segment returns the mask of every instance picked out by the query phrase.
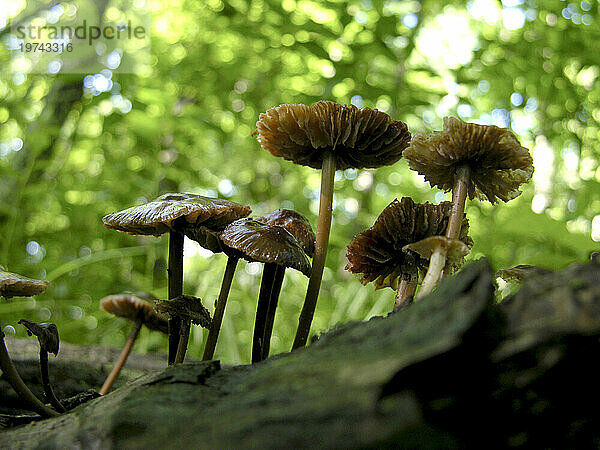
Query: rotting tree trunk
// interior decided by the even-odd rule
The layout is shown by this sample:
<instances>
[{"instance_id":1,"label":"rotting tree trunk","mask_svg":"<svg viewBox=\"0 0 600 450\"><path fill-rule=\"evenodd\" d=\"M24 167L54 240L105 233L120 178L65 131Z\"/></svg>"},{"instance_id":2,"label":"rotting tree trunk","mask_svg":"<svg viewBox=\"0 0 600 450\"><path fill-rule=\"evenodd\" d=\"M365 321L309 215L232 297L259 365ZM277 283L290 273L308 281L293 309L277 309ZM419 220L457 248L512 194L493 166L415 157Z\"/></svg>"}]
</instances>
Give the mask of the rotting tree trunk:
<instances>
[{"instance_id":1,"label":"rotting tree trunk","mask_svg":"<svg viewBox=\"0 0 600 450\"><path fill-rule=\"evenodd\" d=\"M325 334L305 349L268 359L256 366L221 367L217 361L187 363L152 372L57 419L49 419L1 432L0 439L8 448L48 448L81 447L116 448L279 448L338 447L485 448L490 446L526 448L596 448L600 437L596 410L598 370L589 360L600 351L600 265L578 265L527 280L516 294L499 305L494 300L492 271L483 260L444 280L438 289L426 298L384 318L375 318L366 322L345 324Z\"/></svg>"}]
</instances>

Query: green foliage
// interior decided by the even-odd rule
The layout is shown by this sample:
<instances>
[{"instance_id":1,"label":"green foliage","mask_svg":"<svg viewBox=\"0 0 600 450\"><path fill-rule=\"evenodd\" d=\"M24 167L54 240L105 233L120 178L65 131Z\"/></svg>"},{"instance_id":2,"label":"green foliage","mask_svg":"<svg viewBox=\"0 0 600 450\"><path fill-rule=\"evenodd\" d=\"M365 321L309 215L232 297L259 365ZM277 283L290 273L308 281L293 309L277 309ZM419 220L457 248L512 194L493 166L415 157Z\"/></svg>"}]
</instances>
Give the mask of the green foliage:
<instances>
[{"instance_id":1,"label":"green foliage","mask_svg":"<svg viewBox=\"0 0 600 450\"><path fill-rule=\"evenodd\" d=\"M0 200L0 263L11 271L52 281L47 293L34 299L0 303L0 321L24 336L25 330L15 325L19 318L57 322L63 342L121 345L129 329L98 309L99 298L128 289L149 291L166 298L166 238L134 237L103 228L100 217L172 191L192 191L252 205L255 217L281 207L293 208L308 216L315 227L320 173L276 158L261 149L251 134L261 111L282 103L312 103L322 98L376 108L406 122L413 133L440 129L442 116L451 115L511 127L533 152L537 171L533 181L515 201L495 207L475 201L466 205L475 244L470 259L486 254L498 268L528 263L554 269L585 259L600 238L600 149L599 16L596 2L525 1L510 9L493 0L465 3L367 0L350 2L295 0L175 0L149 3L153 18L151 72L133 75L112 73L112 91L99 93L81 89L84 75L18 73L12 68L7 44L8 28L0 29ZM418 202L448 200L448 195L432 189L401 160L394 167L338 173L330 248L313 330L319 331L343 321L366 318L389 311L394 301L392 290L373 291L345 272L345 247L355 234L371 226L381 210L396 197L410 196ZM241 262L235 278L216 355L227 362L249 361L251 336L261 268ZM288 269L276 318L272 352L284 352L290 348L308 280L300 274ZM207 257L197 254L185 260L185 293L201 297L210 308L217 296L226 260L222 254ZM149 351L166 349L164 337L143 331L137 349ZM194 329L190 356L200 357L205 331ZM9 20L17 21L33 12L27 5ZM525 20L519 28L507 18L512 15Z\"/></svg>"}]
</instances>

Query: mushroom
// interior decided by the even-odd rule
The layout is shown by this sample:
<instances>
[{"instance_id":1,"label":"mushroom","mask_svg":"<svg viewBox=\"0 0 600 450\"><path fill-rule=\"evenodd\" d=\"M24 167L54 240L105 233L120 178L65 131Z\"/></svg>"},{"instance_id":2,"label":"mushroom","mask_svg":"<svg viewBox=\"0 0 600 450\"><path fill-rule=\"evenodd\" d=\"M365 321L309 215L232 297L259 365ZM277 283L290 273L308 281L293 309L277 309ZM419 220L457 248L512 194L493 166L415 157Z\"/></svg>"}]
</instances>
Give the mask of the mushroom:
<instances>
[{"instance_id":1,"label":"mushroom","mask_svg":"<svg viewBox=\"0 0 600 450\"><path fill-rule=\"evenodd\" d=\"M185 295L180 295L174 299L167 301L160 301L156 303L156 309L160 312L167 313L169 317L178 319L182 324L180 331L182 337L179 341L179 345L176 353L175 364L181 363L184 361L191 324L192 323L210 329L211 319L209 312L202 304L200 299L196 297Z\"/></svg>"},{"instance_id":2,"label":"mushroom","mask_svg":"<svg viewBox=\"0 0 600 450\"><path fill-rule=\"evenodd\" d=\"M467 195L471 198L486 199L493 204L500 200L506 202L520 195L519 186L530 180L533 172L532 159L527 149L521 146L515 136L507 129L491 126L467 123L452 117L445 117L443 132L435 132L430 135L416 135L404 153L411 169L418 171L430 184L446 191L452 190L452 212L445 235L449 239L458 239ZM419 291L418 298L426 295L438 284L445 266L446 250L440 246L432 253L429 268Z\"/></svg>"},{"instance_id":3,"label":"mushroom","mask_svg":"<svg viewBox=\"0 0 600 450\"><path fill-rule=\"evenodd\" d=\"M221 238L224 244L241 253L246 260L262 262L265 264L261 283L253 336L252 362L258 362L264 359L263 352L265 329L273 285L278 266L291 267L309 276L311 268L308 258L295 237L284 228L276 225L268 225L252 219L240 219L227 226L221 234Z\"/></svg>"},{"instance_id":4,"label":"mushroom","mask_svg":"<svg viewBox=\"0 0 600 450\"><path fill-rule=\"evenodd\" d=\"M176 229L186 224L201 224L206 227L221 228L236 219L249 215L251 211L249 207L225 200L206 197L197 194L181 193L172 193L163 195L149 203L107 215L103 219L104 224L107 228L114 229L136 235L150 235L159 236L169 231L168 295L169 299L174 298L182 294L183 288L183 248L184 234ZM180 337L180 324L177 319L170 319L169 324L169 352L168 361L170 365L174 363Z\"/></svg>"},{"instance_id":5,"label":"mushroom","mask_svg":"<svg viewBox=\"0 0 600 450\"><path fill-rule=\"evenodd\" d=\"M256 133L261 146L275 156L279 156L298 164L322 170L320 200L313 266L303 307L301 312L293 349L304 346L307 340L320 288L326 257L330 230L335 171L350 168L374 168L395 163L400 159L410 140L410 134L405 123L393 120L385 113L367 108L360 110L353 106L342 106L329 101L320 101L311 106L299 104L285 104L270 109L260 115Z\"/></svg>"},{"instance_id":6,"label":"mushroom","mask_svg":"<svg viewBox=\"0 0 600 450\"><path fill-rule=\"evenodd\" d=\"M270 225L277 225L282 227L295 237L307 256L312 258L314 254L315 239L315 235L307 218L301 214L295 211L286 209L278 209L257 219L257 221ZM278 265L273 278L273 283L268 307L264 334L263 339L262 359L266 359L269 355L271 338L276 310L280 293L284 278L286 267Z\"/></svg>"},{"instance_id":7,"label":"mushroom","mask_svg":"<svg viewBox=\"0 0 600 450\"><path fill-rule=\"evenodd\" d=\"M394 199L380 214L372 227L356 235L348 246L346 270L363 275L360 280L363 285L373 282L376 290L388 287L397 290L394 305L395 309L405 303L414 293L419 277L418 271L425 272L429 261L417 252L405 249L407 245L444 232L448 223L452 206L450 202L444 202L438 205L427 203L423 204L415 203L410 197L405 197L400 200ZM468 220L463 217L460 239L464 246L472 246L472 241L468 235Z\"/></svg>"},{"instance_id":8,"label":"mushroom","mask_svg":"<svg viewBox=\"0 0 600 450\"><path fill-rule=\"evenodd\" d=\"M24 276L6 271L4 267L0 266L0 296L9 299L13 297L29 297L43 293L49 284L49 281L32 279Z\"/></svg>"},{"instance_id":9,"label":"mushroom","mask_svg":"<svg viewBox=\"0 0 600 450\"><path fill-rule=\"evenodd\" d=\"M166 334L168 333L168 323L166 318L156 313L153 305L147 300L155 300L155 297L146 293L135 293L125 292L125 293L104 297L100 302L100 308L105 311L118 317L124 318L134 323L123 349L114 367L106 379L100 391L100 395L104 395L110 391L122 368L125 364L143 324L151 330L156 330Z\"/></svg>"},{"instance_id":10,"label":"mushroom","mask_svg":"<svg viewBox=\"0 0 600 450\"><path fill-rule=\"evenodd\" d=\"M25 384L19 374L10 357L4 341L5 335L0 327L0 369L7 380L24 403L26 408L36 412L44 417L50 417L57 416L60 414L43 404L31 391ZM49 283L41 280L34 280L14 273L8 272L0 265L0 296L7 298L18 296L29 297L44 292Z\"/></svg>"},{"instance_id":11,"label":"mushroom","mask_svg":"<svg viewBox=\"0 0 600 450\"><path fill-rule=\"evenodd\" d=\"M40 348L40 369L46 402L50 403L58 412L66 412L65 408L58 399L54 393L49 380L48 357L48 353L52 353L56 356L59 350L59 336L57 326L52 323L43 323L39 324L22 318L18 323L26 327L29 337L33 334L37 336Z\"/></svg>"}]
</instances>

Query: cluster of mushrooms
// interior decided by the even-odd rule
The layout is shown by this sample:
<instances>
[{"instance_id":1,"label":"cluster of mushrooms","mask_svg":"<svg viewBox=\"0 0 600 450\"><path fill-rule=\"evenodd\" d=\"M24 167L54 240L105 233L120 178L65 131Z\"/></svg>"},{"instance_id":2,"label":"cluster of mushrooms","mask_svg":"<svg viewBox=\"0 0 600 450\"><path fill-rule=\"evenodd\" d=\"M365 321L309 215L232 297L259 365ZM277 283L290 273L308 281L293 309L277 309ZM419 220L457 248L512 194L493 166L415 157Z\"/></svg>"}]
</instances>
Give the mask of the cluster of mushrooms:
<instances>
[{"instance_id":1,"label":"cluster of mushrooms","mask_svg":"<svg viewBox=\"0 0 600 450\"><path fill-rule=\"evenodd\" d=\"M165 194L151 202L105 216L102 221L107 228L135 235L169 236L168 273L168 299L163 301L145 293L127 293L109 296L101 300L101 309L134 322L131 333L115 367L102 387L100 395L109 391L128 355L142 326L168 334L168 365L184 362L192 323L209 329L203 360L213 358L232 282L239 258L264 264L252 341L252 363L268 358L276 308L286 268L296 269L310 278L292 349L306 345L317 302L327 253L332 215L335 170L374 168L397 163L402 157L433 186L452 193L452 202L418 204L408 197L393 200L381 213L372 227L358 234L348 246L346 270L361 275L362 284L373 282L377 289L391 286L396 292L394 307L404 307L430 293L444 277L458 270L473 245L465 212L466 198L506 202L520 195L519 186L530 180L533 172L532 157L511 132L499 127L466 123L453 117L445 118L443 131L411 137L407 125L377 110L339 105L329 101L320 101L313 105L285 104L272 108L260 115L254 134L263 149L294 163L321 170L321 187L316 236L307 218L295 211L281 209L255 219L250 218L251 208L230 201L188 193ZM221 286L212 317L200 299L183 293L183 251L184 235L214 253L222 252L228 257ZM51 395L47 392L47 400L59 411ZM29 330L39 335L35 326L25 323Z\"/></svg>"}]
</instances>

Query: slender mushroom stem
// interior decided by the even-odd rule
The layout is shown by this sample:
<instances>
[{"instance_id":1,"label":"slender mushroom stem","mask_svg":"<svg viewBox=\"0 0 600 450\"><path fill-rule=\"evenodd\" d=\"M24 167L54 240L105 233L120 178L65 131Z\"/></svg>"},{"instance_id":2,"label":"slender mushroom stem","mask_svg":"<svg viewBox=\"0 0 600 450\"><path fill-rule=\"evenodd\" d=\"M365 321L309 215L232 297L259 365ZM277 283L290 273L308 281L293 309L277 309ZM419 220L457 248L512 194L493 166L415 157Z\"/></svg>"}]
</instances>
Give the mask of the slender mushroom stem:
<instances>
[{"instance_id":1,"label":"slender mushroom stem","mask_svg":"<svg viewBox=\"0 0 600 450\"><path fill-rule=\"evenodd\" d=\"M453 188L452 208L446 232L446 237L450 239L457 239L460 233L464 213L470 175L470 169L467 165L456 168L455 177L455 184ZM431 257L428 270L417 295L417 300L430 293L441 280L446 262L446 247L438 247L433 253Z\"/></svg>"},{"instance_id":2,"label":"slender mushroom stem","mask_svg":"<svg viewBox=\"0 0 600 450\"><path fill-rule=\"evenodd\" d=\"M168 287L168 296L169 300L179 296L183 293L183 257L184 235L175 231L170 231L169 236ZM168 364L171 365L174 363L179 343L181 323L180 319L174 318L170 318L168 322L168 333L169 345Z\"/></svg>"},{"instance_id":3,"label":"slender mushroom stem","mask_svg":"<svg viewBox=\"0 0 600 450\"><path fill-rule=\"evenodd\" d=\"M48 352L44 348L40 347L40 369L45 396L45 400L51 404L57 411L62 413L66 412L66 410L54 393L49 379L48 358Z\"/></svg>"},{"instance_id":4,"label":"slender mushroom stem","mask_svg":"<svg viewBox=\"0 0 600 450\"><path fill-rule=\"evenodd\" d=\"M189 336L191 328L191 320L185 320L181 322L180 335L177 351L174 363L177 364L182 363L184 360L186 352L189 339Z\"/></svg>"},{"instance_id":5,"label":"slender mushroom stem","mask_svg":"<svg viewBox=\"0 0 600 450\"><path fill-rule=\"evenodd\" d=\"M221 287L219 295L215 307L215 309L203 355L203 360L210 360L213 358L220 329L231 285L239 258L230 256L228 259Z\"/></svg>"},{"instance_id":6,"label":"slender mushroom stem","mask_svg":"<svg viewBox=\"0 0 600 450\"><path fill-rule=\"evenodd\" d=\"M17 393L20 399L25 403L24 407L36 412L44 417L54 417L59 415L59 413L43 404L30 390L24 383L9 356L4 340L4 334L0 329L0 368L9 383Z\"/></svg>"},{"instance_id":7,"label":"slender mushroom stem","mask_svg":"<svg viewBox=\"0 0 600 450\"><path fill-rule=\"evenodd\" d=\"M402 277L402 278L398 286L395 298L394 307L395 308L402 304L405 300L414 294L418 280L418 276L415 274L407 278Z\"/></svg>"},{"instance_id":8,"label":"slender mushroom stem","mask_svg":"<svg viewBox=\"0 0 600 450\"><path fill-rule=\"evenodd\" d=\"M328 247L329 236L332 218L332 208L336 162L334 155L331 152L323 158L322 167L321 187L319 211L312 270L303 307L299 318L299 322L292 350L305 346L309 333L316 306L320 288Z\"/></svg>"},{"instance_id":9,"label":"slender mushroom stem","mask_svg":"<svg viewBox=\"0 0 600 450\"><path fill-rule=\"evenodd\" d=\"M452 209L447 228L446 237L450 239L457 239L459 236L463 219L468 189L468 184L470 177L470 168L467 166L461 166L456 170L455 177L455 184L453 190Z\"/></svg>"},{"instance_id":10,"label":"slender mushroom stem","mask_svg":"<svg viewBox=\"0 0 600 450\"><path fill-rule=\"evenodd\" d=\"M129 355L142 326L142 320L137 320L134 324L129 336L116 364L106 379L100 391L100 395L104 395L109 392L113 384L117 378Z\"/></svg>"},{"instance_id":11,"label":"slender mushroom stem","mask_svg":"<svg viewBox=\"0 0 600 450\"><path fill-rule=\"evenodd\" d=\"M264 337L267 315L269 307L275 274L277 269L277 264L273 263L265 263L263 272L257 308L253 335L252 358L253 363L262 361L262 358Z\"/></svg>"},{"instance_id":12,"label":"slender mushroom stem","mask_svg":"<svg viewBox=\"0 0 600 450\"><path fill-rule=\"evenodd\" d=\"M267 314L264 335L263 334L262 354L261 359L263 360L268 357L270 349L270 343L278 300L281 290L284 278L286 267L278 265L276 271L273 282Z\"/></svg>"}]
</instances>

